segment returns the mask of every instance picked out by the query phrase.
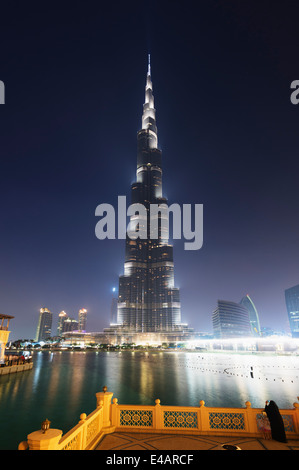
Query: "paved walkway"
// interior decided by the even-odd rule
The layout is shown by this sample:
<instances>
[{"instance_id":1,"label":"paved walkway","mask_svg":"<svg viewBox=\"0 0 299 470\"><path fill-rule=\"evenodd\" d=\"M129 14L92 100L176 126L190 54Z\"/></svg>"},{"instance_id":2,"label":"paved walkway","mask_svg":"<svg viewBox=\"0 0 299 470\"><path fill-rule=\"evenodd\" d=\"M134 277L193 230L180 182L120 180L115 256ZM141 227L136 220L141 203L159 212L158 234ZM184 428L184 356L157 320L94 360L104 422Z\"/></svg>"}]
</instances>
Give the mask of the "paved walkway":
<instances>
[{"instance_id":1,"label":"paved walkway","mask_svg":"<svg viewBox=\"0 0 299 470\"><path fill-rule=\"evenodd\" d=\"M269 440L247 437L235 437L191 435L138 433L129 433L115 432L104 437L96 449L97 450L113 451L124 450L132 451L137 450L153 451L157 450L164 451L177 451L186 450L190 451L205 450L223 450L222 445L231 445L236 446L242 450L299 450L299 440L295 440L289 439L287 443L281 443L271 439Z\"/></svg>"}]
</instances>

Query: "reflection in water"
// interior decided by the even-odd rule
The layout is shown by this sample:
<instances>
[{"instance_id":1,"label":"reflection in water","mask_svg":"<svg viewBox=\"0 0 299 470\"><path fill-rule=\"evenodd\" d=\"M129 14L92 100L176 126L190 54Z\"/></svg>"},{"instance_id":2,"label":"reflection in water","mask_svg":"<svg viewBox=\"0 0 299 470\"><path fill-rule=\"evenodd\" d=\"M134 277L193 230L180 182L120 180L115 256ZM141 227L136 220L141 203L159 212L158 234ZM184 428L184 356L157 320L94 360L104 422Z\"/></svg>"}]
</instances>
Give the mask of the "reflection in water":
<instances>
[{"instance_id":1,"label":"reflection in water","mask_svg":"<svg viewBox=\"0 0 299 470\"><path fill-rule=\"evenodd\" d=\"M19 442L25 439L28 433L40 428L41 422L47 417L51 422L51 427L61 429L64 433L78 423L81 412L89 413L97 407L95 395L105 385L112 391L120 404L135 404L154 405L155 399L159 398L162 405L198 406L201 399L210 407L245 407L245 402L250 401L253 407L263 408L266 400L274 400L280 408L292 408L298 394L299 377L299 356L274 356L242 354L182 352L135 351L109 352L34 352L34 365L33 370L0 377L0 436L0 449L16 449Z\"/></svg>"}]
</instances>

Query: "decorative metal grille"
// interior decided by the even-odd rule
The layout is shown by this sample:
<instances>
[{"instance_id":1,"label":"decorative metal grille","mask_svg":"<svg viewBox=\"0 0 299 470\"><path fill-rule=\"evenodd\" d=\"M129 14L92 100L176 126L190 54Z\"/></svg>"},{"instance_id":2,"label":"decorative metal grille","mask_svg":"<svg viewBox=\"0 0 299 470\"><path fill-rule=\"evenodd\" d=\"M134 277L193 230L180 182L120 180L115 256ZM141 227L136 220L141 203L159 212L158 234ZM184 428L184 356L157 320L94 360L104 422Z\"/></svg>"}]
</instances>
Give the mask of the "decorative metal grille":
<instances>
[{"instance_id":1,"label":"decorative metal grille","mask_svg":"<svg viewBox=\"0 0 299 470\"><path fill-rule=\"evenodd\" d=\"M293 416L291 415L282 415L282 418L284 423L284 427L286 432L295 432L294 422L293 420Z\"/></svg>"},{"instance_id":2,"label":"decorative metal grille","mask_svg":"<svg viewBox=\"0 0 299 470\"><path fill-rule=\"evenodd\" d=\"M164 427L179 428L197 428L198 426L197 413L193 412L166 411L164 413Z\"/></svg>"},{"instance_id":3,"label":"decorative metal grille","mask_svg":"<svg viewBox=\"0 0 299 470\"><path fill-rule=\"evenodd\" d=\"M151 427L152 425L152 411L148 410L120 410L120 425L123 426L142 426Z\"/></svg>"},{"instance_id":4,"label":"decorative metal grille","mask_svg":"<svg viewBox=\"0 0 299 470\"><path fill-rule=\"evenodd\" d=\"M241 430L245 430L245 422L243 413L221 413L209 413L209 421L210 429L224 429Z\"/></svg>"}]
</instances>

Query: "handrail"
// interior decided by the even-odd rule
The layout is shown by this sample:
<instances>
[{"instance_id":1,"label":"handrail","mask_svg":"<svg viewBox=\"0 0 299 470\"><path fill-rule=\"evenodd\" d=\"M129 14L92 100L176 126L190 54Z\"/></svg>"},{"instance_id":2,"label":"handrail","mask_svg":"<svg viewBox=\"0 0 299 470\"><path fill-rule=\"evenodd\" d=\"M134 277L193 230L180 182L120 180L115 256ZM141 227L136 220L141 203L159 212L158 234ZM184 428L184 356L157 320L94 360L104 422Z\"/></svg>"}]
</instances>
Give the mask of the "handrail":
<instances>
[{"instance_id":1,"label":"handrail","mask_svg":"<svg viewBox=\"0 0 299 470\"><path fill-rule=\"evenodd\" d=\"M202 399L198 406L173 406L161 405L159 399L155 400L155 405L133 405L119 404L116 397L111 404L113 394L104 387L102 392L97 393L97 408L88 415L82 413L78 424L62 436L62 431L51 429L46 432L36 431L27 436L27 442L20 443L19 450L27 448L34 450L94 450L104 435L115 431L120 432L160 432L175 433L179 430L187 434L224 435L237 435L257 437L264 437L258 426L258 417L264 410L260 408L252 408L250 402L245 402L245 408L219 408L207 407ZM299 403L293 403L294 408L280 410L285 426L286 436L290 438L299 438Z\"/></svg>"}]
</instances>

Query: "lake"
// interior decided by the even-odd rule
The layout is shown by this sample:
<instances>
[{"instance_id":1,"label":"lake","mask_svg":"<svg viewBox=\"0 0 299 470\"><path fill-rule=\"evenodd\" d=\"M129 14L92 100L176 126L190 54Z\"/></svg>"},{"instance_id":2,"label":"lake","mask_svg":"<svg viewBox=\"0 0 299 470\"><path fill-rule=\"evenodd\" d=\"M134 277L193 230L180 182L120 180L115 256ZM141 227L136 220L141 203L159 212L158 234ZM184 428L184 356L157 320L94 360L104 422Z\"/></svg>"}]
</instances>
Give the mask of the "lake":
<instances>
[{"instance_id":1,"label":"lake","mask_svg":"<svg viewBox=\"0 0 299 470\"><path fill-rule=\"evenodd\" d=\"M33 353L34 365L32 371L0 376L0 449L17 449L18 445L31 432L40 429L41 422L47 418L51 421L51 427L61 429L65 433L79 421L81 412L88 414L96 408L96 394L106 385L114 394L120 404L135 404L154 405L155 399L159 398L162 405L198 406L201 399L205 401L206 406L217 407L245 407L245 402L250 400L252 407L263 408L266 400L274 400L280 408L292 408L299 394L299 356L278 356L274 355L194 352L124 351L120 352L92 351L39 351Z\"/></svg>"}]
</instances>

